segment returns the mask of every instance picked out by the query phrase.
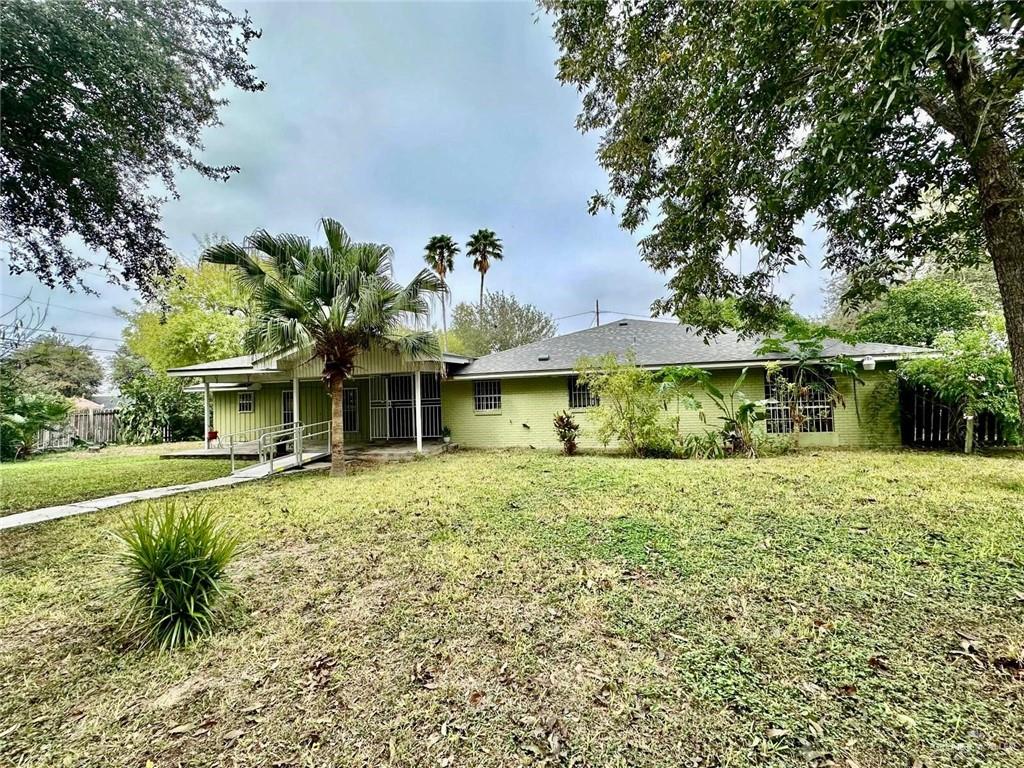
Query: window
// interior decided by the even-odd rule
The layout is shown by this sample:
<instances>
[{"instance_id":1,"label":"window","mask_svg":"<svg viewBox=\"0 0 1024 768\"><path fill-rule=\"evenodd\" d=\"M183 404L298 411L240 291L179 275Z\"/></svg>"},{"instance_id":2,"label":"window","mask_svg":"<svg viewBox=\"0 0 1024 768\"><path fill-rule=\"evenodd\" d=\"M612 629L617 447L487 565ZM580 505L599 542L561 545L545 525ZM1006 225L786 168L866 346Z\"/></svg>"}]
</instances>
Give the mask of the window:
<instances>
[{"instance_id":1,"label":"window","mask_svg":"<svg viewBox=\"0 0 1024 768\"><path fill-rule=\"evenodd\" d=\"M834 403L822 383L834 386L834 381L827 373L806 373L804 379L810 385L806 394L800 399L797 406L804 419L801 432L834 432ZM766 429L769 434L786 434L794 431L791 409L792 402L789 390L775 376L771 379L765 378L765 398L776 401L767 404L766 409L767 416ZM779 373L786 381L792 383L795 376L795 368L785 368Z\"/></svg>"},{"instance_id":2,"label":"window","mask_svg":"<svg viewBox=\"0 0 1024 768\"><path fill-rule=\"evenodd\" d=\"M495 411L501 409L501 380L474 381L474 409L477 411Z\"/></svg>"},{"instance_id":3,"label":"window","mask_svg":"<svg viewBox=\"0 0 1024 768\"><path fill-rule=\"evenodd\" d=\"M570 409L583 409L598 406L600 402L598 396L591 393L587 384L579 380L578 376L570 376L568 379L568 396Z\"/></svg>"},{"instance_id":4,"label":"window","mask_svg":"<svg viewBox=\"0 0 1024 768\"><path fill-rule=\"evenodd\" d=\"M343 426L344 432L358 432L359 428L358 415L358 390L354 388L347 388L343 390Z\"/></svg>"},{"instance_id":5,"label":"window","mask_svg":"<svg viewBox=\"0 0 1024 768\"><path fill-rule=\"evenodd\" d=\"M252 413L254 410L254 393L250 391L251 392L238 392L238 413Z\"/></svg>"}]
</instances>

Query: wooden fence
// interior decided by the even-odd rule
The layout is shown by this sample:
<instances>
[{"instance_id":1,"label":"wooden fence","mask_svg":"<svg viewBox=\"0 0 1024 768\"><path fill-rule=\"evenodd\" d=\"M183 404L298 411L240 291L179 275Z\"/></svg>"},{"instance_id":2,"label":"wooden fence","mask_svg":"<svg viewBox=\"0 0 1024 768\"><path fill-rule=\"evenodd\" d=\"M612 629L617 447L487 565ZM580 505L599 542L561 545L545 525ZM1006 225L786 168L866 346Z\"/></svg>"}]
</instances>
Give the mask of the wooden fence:
<instances>
[{"instance_id":1,"label":"wooden fence","mask_svg":"<svg viewBox=\"0 0 1024 768\"><path fill-rule=\"evenodd\" d=\"M906 445L924 448L963 450L965 441L966 423L962 415L934 395L930 390L902 385L900 389L900 406L902 441ZM990 413L981 413L975 417L974 444L976 448L1008 445L1008 441L996 416Z\"/></svg>"},{"instance_id":2,"label":"wooden fence","mask_svg":"<svg viewBox=\"0 0 1024 768\"><path fill-rule=\"evenodd\" d=\"M118 412L114 410L94 411L76 412L70 415L67 421L57 429L51 430L45 429L40 431L37 436L36 450L54 450L72 448L78 441L93 444L118 442L120 435Z\"/></svg>"}]
</instances>

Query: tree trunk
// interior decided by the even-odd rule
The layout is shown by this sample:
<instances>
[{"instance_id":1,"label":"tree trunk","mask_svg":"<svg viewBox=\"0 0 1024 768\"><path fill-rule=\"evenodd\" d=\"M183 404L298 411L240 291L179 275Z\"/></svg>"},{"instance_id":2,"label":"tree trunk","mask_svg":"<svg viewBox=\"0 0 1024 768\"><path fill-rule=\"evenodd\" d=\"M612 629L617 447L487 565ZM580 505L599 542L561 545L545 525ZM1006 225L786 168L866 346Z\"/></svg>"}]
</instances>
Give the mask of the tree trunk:
<instances>
[{"instance_id":1,"label":"tree trunk","mask_svg":"<svg viewBox=\"0 0 1024 768\"><path fill-rule=\"evenodd\" d=\"M331 431L330 436L331 468L330 472L331 476L340 476L345 475L343 408L344 377L336 374L331 376L329 384L331 400Z\"/></svg>"},{"instance_id":2,"label":"tree trunk","mask_svg":"<svg viewBox=\"0 0 1024 768\"><path fill-rule=\"evenodd\" d=\"M978 181L982 212L982 221L988 250L991 256L1001 294L1021 420L1024 425L1024 183L1012 163L1005 140L1000 138L989 142L989 146L973 164Z\"/></svg>"},{"instance_id":3,"label":"tree trunk","mask_svg":"<svg viewBox=\"0 0 1024 768\"><path fill-rule=\"evenodd\" d=\"M480 318L482 321L483 313L484 282L485 275L485 271L481 270L480 288L479 299L479 308Z\"/></svg>"},{"instance_id":4,"label":"tree trunk","mask_svg":"<svg viewBox=\"0 0 1024 768\"><path fill-rule=\"evenodd\" d=\"M977 184L984 236L1000 290L1015 381L1019 413L1024 424L1024 180L1011 157L1003 120L990 113L989 103L980 86L992 86L975 61L965 56L945 58L942 63L946 81L954 97L955 110L930 111L933 117L956 137L964 149Z\"/></svg>"},{"instance_id":5,"label":"tree trunk","mask_svg":"<svg viewBox=\"0 0 1024 768\"><path fill-rule=\"evenodd\" d=\"M443 293L441 297L442 311L442 320L443 332L442 349L443 353L447 353L447 336L446 313L446 302Z\"/></svg>"}]
</instances>

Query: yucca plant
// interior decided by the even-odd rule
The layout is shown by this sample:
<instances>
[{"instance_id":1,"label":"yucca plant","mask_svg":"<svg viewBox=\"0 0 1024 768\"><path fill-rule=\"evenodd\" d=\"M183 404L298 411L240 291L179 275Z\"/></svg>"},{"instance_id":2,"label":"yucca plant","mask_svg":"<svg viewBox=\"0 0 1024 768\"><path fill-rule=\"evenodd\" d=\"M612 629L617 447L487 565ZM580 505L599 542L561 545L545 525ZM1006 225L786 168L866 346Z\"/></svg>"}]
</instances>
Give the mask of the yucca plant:
<instances>
[{"instance_id":1,"label":"yucca plant","mask_svg":"<svg viewBox=\"0 0 1024 768\"><path fill-rule=\"evenodd\" d=\"M145 647L157 646L163 651L177 648L211 634L223 616L225 597L228 588L226 569L237 551L238 541L202 504L181 509L172 501L159 506L150 504L143 512L125 520L115 535L120 545L116 560L123 575L121 589L130 601L126 621L132 635Z\"/></svg>"}]
</instances>

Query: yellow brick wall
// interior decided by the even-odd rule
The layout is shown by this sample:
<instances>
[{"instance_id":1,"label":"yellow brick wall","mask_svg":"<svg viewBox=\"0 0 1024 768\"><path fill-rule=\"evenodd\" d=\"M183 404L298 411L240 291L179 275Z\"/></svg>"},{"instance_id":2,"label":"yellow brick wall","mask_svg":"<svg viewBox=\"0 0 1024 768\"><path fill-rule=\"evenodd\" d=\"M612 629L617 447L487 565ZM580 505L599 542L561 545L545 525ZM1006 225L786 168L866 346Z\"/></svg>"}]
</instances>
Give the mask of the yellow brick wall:
<instances>
[{"instance_id":1,"label":"yellow brick wall","mask_svg":"<svg viewBox=\"0 0 1024 768\"><path fill-rule=\"evenodd\" d=\"M568 408L568 388L565 376L554 377L510 378L502 380L502 407L500 411L475 412L473 405L473 385L471 381L447 380L442 383L442 418L451 429L453 441L468 447L516 447L559 448L552 422L555 414ZM899 428L892 409L883 409L881 417L872 418L866 406L872 391L887 374L880 370L860 373L864 383L857 386L856 399L849 380L839 382L847 406L835 409L835 431L830 433L804 433L799 436L802 446L895 446L900 444ZM669 405L665 418L678 417L682 434L716 429L721 425L718 409L698 387L690 391L702 404L706 421L702 421L700 412ZM764 399L764 370L751 367L742 387L743 393L751 400ZM586 448L600 447L588 410L575 410L574 414L581 427L580 446ZM713 372L712 383L727 394L740 374L739 368Z\"/></svg>"}]
</instances>

